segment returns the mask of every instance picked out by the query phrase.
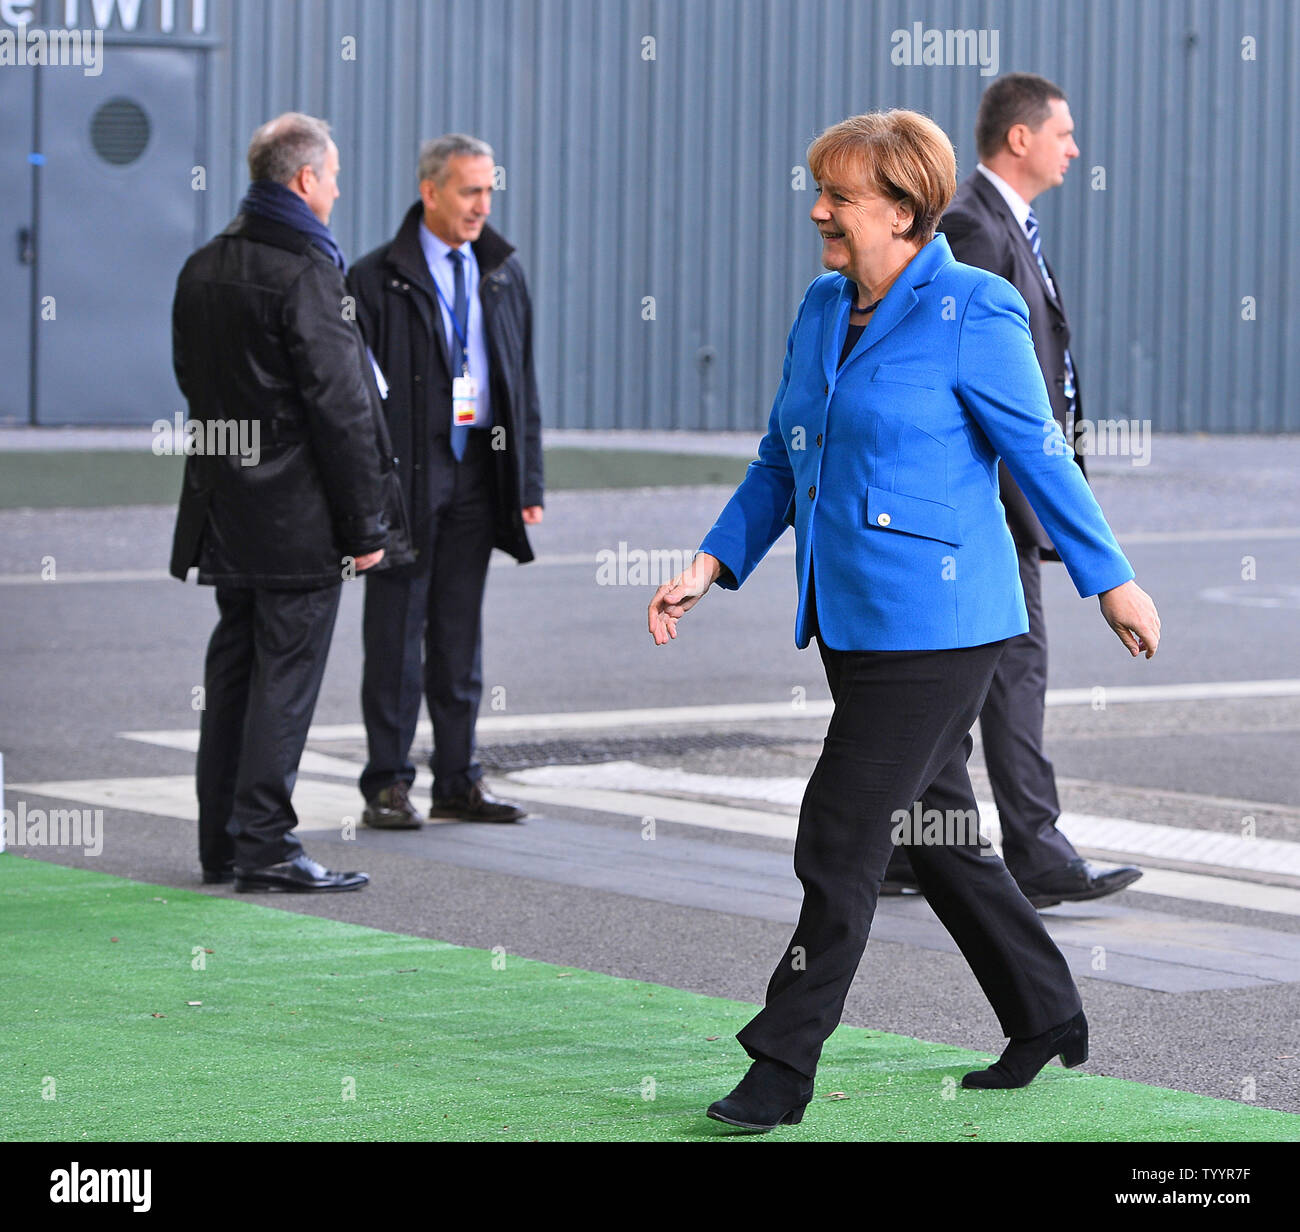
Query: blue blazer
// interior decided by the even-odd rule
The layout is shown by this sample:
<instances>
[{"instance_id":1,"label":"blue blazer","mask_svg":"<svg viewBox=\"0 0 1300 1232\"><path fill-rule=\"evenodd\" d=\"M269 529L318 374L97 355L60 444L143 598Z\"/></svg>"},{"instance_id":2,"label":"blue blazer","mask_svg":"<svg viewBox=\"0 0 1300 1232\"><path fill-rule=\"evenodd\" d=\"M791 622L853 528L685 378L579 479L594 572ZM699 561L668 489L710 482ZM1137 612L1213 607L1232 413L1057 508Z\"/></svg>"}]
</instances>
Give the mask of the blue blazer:
<instances>
[{"instance_id":1,"label":"blue blazer","mask_svg":"<svg viewBox=\"0 0 1300 1232\"><path fill-rule=\"evenodd\" d=\"M839 274L822 275L808 287L789 335L782 378L756 460L700 547L726 566L718 584L733 590L741 585L790 523L795 526L798 593L795 641L803 649L818 628L827 648L839 650L924 650L974 646L1023 634L1028 625L1015 548L999 498L997 464L1000 455L1052 538L1081 597L1118 586L1134 576L1069 450L1052 412L1032 341L1025 302L1007 280L954 260L945 237L937 235L911 261L891 287L842 367L837 367L856 285Z\"/></svg>"}]
</instances>

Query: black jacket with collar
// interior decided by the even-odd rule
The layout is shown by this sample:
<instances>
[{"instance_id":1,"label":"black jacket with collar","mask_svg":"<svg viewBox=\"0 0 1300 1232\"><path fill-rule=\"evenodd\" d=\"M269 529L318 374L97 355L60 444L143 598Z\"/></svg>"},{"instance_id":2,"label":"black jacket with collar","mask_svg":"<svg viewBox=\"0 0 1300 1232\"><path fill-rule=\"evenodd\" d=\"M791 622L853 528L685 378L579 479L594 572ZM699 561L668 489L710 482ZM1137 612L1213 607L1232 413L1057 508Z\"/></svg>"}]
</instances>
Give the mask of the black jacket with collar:
<instances>
[{"instance_id":1,"label":"black jacket with collar","mask_svg":"<svg viewBox=\"0 0 1300 1232\"><path fill-rule=\"evenodd\" d=\"M437 293L418 237L424 209L418 201L407 213L394 239L358 260L347 275L362 331L389 383L389 393L384 405L416 545L425 541L430 513L430 450L436 436L449 432L453 375ZM520 513L523 507L542 505L544 492L540 407L533 360L532 309L523 272L511 245L487 225L472 246L480 272L479 297L489 354L494 456L497 465L495 545L525 564L534 558Z\"/></svg>"},{"instance_id":2,"label":"black jacket with collar","mask_svg":"<svg viewBox=\"0 0 1300 1232\"><path fill-rule=\"evenodd\" d=\"M983 173L977 170L960 185L938 228L946 237L957 261L995 273L1010 282L1026 301L1032 338L1054 416L1065 431L1068 405L1065 393L1065 354L1070 338L1069 324L1059 298L1060 283L1048 262L1057 297L1049 293L1027 237L998 189ZM999 465L1000 490L1013 538L1021 545L1036 544L1048 559L1058 559L1050 539L1004 464ZM1077 365L1075 369L1076 409L1073 446L1076 463L1087 473L1077 442L1082 408Z\"/></svg>"},{"instance_id":3,"label":"black jacket with collar","mask_svg":"<svg viewBox=\"0 0 1300 1232\"><path fill-rule=\"evenodd\" d=\"M360 332L345 314L346 287L340 270L299 231L264 218L241 214L220 234L189 258L179 275L173 308L173 361L192 421L257 424L258 457L253 466L231 451L188 456L171 560L171 574L182 579L197 563L200 583L239 587L305 589L337 584L346 574L345 559L385 549L384 567L411 560L402 503L376 384Z\"/></svg>"}]
</instances>

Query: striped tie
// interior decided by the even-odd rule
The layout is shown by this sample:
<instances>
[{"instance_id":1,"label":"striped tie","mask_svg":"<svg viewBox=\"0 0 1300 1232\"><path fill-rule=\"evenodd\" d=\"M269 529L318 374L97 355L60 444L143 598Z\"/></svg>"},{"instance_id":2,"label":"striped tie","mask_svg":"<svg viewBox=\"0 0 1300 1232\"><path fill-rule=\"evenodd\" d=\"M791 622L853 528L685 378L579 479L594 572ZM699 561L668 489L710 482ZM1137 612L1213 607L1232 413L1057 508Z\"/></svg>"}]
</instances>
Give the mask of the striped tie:
<instances>
[{"instance_id":1,"label":"striped tie","mask_svg":"<svg viewBox=\"0 0 1300 1232\"><path fill-rule=\"evenodd\" d=\"M1057 298L1055 287L1042 254L1041 238L1037 219L1031 207L1027 217L1025 230L1044 281L1053 298ZM1067 347L1064 354L1064 362L1065 376L1064 393L1067 400L1069 418L1073 420L1076 396L1073 365L1071 356Z\"/></svg>"}]
</instances>

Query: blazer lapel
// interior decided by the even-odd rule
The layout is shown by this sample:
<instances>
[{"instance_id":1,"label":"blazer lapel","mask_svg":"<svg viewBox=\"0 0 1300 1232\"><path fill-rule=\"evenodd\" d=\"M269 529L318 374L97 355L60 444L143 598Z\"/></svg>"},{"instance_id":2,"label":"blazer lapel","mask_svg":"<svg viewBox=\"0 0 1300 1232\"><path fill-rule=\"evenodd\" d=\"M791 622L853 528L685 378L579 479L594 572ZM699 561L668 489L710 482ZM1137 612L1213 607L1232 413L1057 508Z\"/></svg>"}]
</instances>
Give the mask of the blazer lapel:
<instances>
[{"instance_id":1,"label":"blazer lapel","mask_svg":"<svg viewBox=\"0 0 1300 1232\"><path fill-rule=\"evenodd\" d=\"M418 202L408 213L394 241L388 251L387 259L394 270L423 293L414 298L427 330L432 335L437 352L448 373L452 372L446 337L445 324L435 285L418 238L418 228L421 224L422 210Z\"/></svg>"},{"instance_id":2,"label":"blazer lapel","mask_svg":"<svg viewBox=\"0 0 1300 1232\"><path fill-rule=\"evenodd\" d=\"M839 354L847 327L845 323L853 299L856 293L856 284L846 278L842 284L838 298L828 303L823 320L822 351L824 371L828 385L834 386L839 365Z\"/></svg>"},{"instance_id":3,"label":"blazer lapel","mask_svg":"<svg viewBox=\"0 0 1300 1232\"><path fill-rule=\"evenodd\" d=\"M899 325L918 303L919 299L911 283L906 280L905 270L886 295L884 300L872 314L868 324L847 362L851 362L860 355L865 353L886 337L895 327Z\"/></svg>"},{"instance_id":4,"label":"blazer lapel","mask_svg":"<svg viewBox=\"0 0 1300 1232\"><path fill-rule=\"evenodd\" d=\"M970 177L974 182L974 189L987 209L998 219L1025 255L1029 271L1042 284L1045 302L1064 318L1063 309L1054 291L1043 279L1027 235L1016 219L1009 206L999 191L986 176L977 171ZM1054 284L1055 275L1044 257Z\"/></svg>"},{"instance_id":5,"label":"blazer lapel","mask_svg":"<svg viewBox=\"0 0 1300 1232\"><path fill-rule=\"evenodd\" d=\"M885 339L911 312L920 301L916 289L932 281L941 267L953 260L951 250L945 237L939 234L921 249L898 277L872 315L867 326L844 365L846 367ZM848 301L846 297L843 308L847 313Z\"/></svg>"}]
</instances>

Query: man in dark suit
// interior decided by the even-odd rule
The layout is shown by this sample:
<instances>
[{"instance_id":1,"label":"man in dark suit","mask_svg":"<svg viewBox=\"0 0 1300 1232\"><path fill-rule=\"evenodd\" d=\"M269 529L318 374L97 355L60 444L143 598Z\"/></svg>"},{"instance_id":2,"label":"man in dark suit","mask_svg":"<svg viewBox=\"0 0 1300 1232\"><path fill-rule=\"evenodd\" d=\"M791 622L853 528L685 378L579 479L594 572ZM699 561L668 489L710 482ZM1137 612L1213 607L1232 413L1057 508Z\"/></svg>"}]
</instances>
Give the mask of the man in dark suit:
<instances>
[{"instance_id":1,"label":"man in dark suit","mask_svg":"<svg viewBox=\"0 0 1300 1232\"><path fill-rule=\"evenodd\" d=\"M524 563L534 559L524 527L542 522L543 492L540 414L532 351L532 311L523 271L508 243L487 224L496 169L491 147L474 137L454 133L424 144L419 161L420 200L410 208L394 239L357 262L349 277L362 329L390 385L385 407L409 509L417 558L412 566L368 578L363 622L364 660L362 703L370 758L360 781L366 825L394 829L419 828L422 818L408 797L416 773L410 755L423 691L434 733L432 819L512 823L526 816L521 808L485 793L474 751L474 732L481 695L481 615L489 558L495 545Z\"/></svg>"},{"instance_id":2,"label":"man in dark suit","mask_svg":"<svg viewBox=\"0 0 1300 1232\"><path fill-rule=\"evenodd\" d=\"M208 646L197 768L200 858L206 883L229 882L244 891L332 891L360 889L369 880L364 873L334 873L308 858L293 831L297 821L290 799L320 686L344 578L377 565L409 559L404 516L375 379L361 334L345 313L344 260L327 225L338 191L339 157L324 120L289 112L258 129L247 152L251 184L232 225L188 259L178 279L173 312L175 369L199 441L230 441L232 424L256 446L245 456L206 447L188 456L170 569L181 580L197 564L200 583L215 585L220 618Z\"/></svg>"},{"instance_id":3,"label":"man in dark suit","mask_svg":"<svg viewBox=\"0 0 1300 1232\"><path fill-rule=\"evenodd\" d=\"M1055 418L1073 447L1080 432L1080 397L1060 287L1045 254L1032 202L1040 193L1060 185L1078 151L1065 93L1042 76L1012 73L992 83L981 99L975 131L980 165L958 189L939 226L958 261L999 274L1017 288L1029 308L1030 331ZM1004 861L1029 900L1038 907L1097 898L1123 889L1142 876L1137 867L1098 868L1083 860L1056 824L1060 811L1053 768L1041 749L1048 664L1041 592L1040 559L1060 561L1051 540L1003 462L999 468L1001 496L1017 553L1031 629L1007 643L979 718L984 754L1001 823ZM884 894L918 889L904 850L897 848L885 876ZM1083 471L1083 458L1076 448L1073 456Z\"/></svg>"}]
</instances>

